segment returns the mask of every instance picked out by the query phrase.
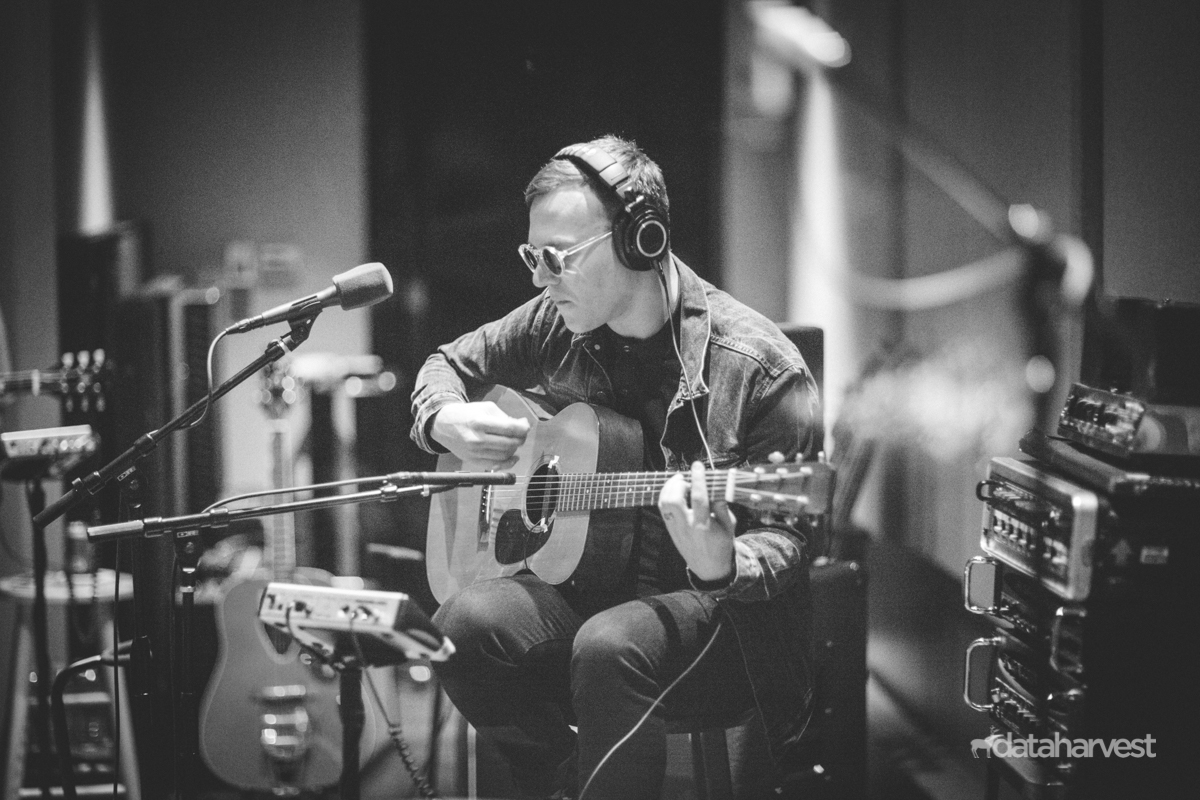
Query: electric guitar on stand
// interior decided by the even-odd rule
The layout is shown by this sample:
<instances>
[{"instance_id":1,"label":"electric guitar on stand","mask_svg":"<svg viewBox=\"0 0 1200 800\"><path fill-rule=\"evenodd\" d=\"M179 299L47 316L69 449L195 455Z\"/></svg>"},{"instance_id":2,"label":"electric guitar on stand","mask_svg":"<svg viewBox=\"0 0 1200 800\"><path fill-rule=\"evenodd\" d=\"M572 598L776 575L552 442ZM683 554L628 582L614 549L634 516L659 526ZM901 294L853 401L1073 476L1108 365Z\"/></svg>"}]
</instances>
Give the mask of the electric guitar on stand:
<instances>
[{"instance_id":1,"label":"electric guitar on stand","mask_svg":"<svg viewBox=\"0 0 1200 800\"><path fill-rule=\"evenodd\" d=\"M290 513L266 517L264 556L265 567L251 578L231 581L217 600L218 661L203 699L200 714L200 752L213 773L225 782L242 789L289 796L334 785L341 776L342 728L338 705L339 677L333 669L301 650L293 638L260 623L257 612L265 589L274 581L329 586L332 576L321 570L296 567L294 526ZM284 369L271 365L264 370L263 407L271 423L272 482L275 488L291 487L291 459L287 444L287 411L295 400L295 381ZM386 741L386 724L381 721L379 710L369 703L360 751L365 759Z\"/></svg>"},{"instance_id":2,"label":"electric guitar on stand","mask_svg":"<svg viewBox=\"0 0 1200 800\"><path fill-rule=\"evenodd\" d=\"M499 385L477 399L492 401L510 416L527 419L532 427L524 443L516 452L516 485L466 487L433 496L427 532L426 564L431 590L440 603L465 585L529 570L550 584L562 583L579 570L592 574L612 569L614 529L628 523L619 516L624 510L656 504L662 487L675 472L632 472L641 464L643 451L640 424L609 409L576 402L553 415L525 396ZM834 485L833 468L821 462L801 462L709 471L706 478L710 497L721 497L763 518L791 518L828 513ZM448 453L438 458L438 472L486 470L489 465L467 463Z\"/></svg>"}]
</instances>

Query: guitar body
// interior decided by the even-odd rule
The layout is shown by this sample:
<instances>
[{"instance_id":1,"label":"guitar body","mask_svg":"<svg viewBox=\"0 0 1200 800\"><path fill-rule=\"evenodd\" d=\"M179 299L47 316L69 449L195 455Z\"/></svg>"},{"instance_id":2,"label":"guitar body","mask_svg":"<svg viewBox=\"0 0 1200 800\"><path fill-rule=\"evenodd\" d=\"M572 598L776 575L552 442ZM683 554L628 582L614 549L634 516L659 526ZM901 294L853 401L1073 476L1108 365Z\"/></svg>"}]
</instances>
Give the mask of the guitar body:
<instances>
[{"instance_id":1,"label":"guitar body","mask_svg":"<svg viewBox=\"0 0 1200 800\"><path fill-rule=\"evenodd\" d=\"M479 581L530 570L547 582L558 585L573 575L588 549L612 549L613 540L605 541L607 529L619 529L629 510L558 510L557 474L610 472L640 467L643 455L640 425L609 410L580 403L572 404L549 419L545 411L514 391L497 386L478 399L492 401L508 415L529 420L532 430L516 454L518 486L468 487L432 495L426 553L427 574L434 597L441 603L459 589ZM439 457L437 471L480 471L492 468L487 464L466 462L448 453Z\"/></svg>"},{"instance_id":2,"label":"guitar body","mask_svg":"<svg viewBox=\"0 0 1200 800\"><path fill-rule=\"evenodd\" d=\"M465 487L432 495L426 546L427 575L433 595L440 603L459 590L478 581L529 571L555 585L570 579L582 592L608 592L618 584L630 554L636 508L655 505L662 488L674 473L642 471L643 449L641 425L606 408L576 403L551 416L512 390L497 386L474 400L491 400L508 415L530 421L530 433L516 454L514 486ZM801 514L827 515L834 485L833 469L823 462L783 462L705 472L710 497L720 496L764 520L796 524ZM487 471L490 464L466 462L445 454L438 461L438 471Z\"/></svg>"},{"instance_id":3,"label":"guitar body","mask_svg":"<svg viewBox=\"0 0 1200 800\"><path fill-rule=\"evenodd\" d=\"M321 788L337 783L341 772L341 724L338 704L339 676L330 668L302 653L294 641L275 643L257 617L260 598L273 577L265 574L231 583L217 601L215 610L218 641L218 660L200 707L200 751L212 772L227 783L242 789L269 792L282 788ZM362 749L365 758L374 752L375 715L368 714ZM298 574L293 581L329 584L327 580L303 580Z\"/></svg>"}]
</instances>

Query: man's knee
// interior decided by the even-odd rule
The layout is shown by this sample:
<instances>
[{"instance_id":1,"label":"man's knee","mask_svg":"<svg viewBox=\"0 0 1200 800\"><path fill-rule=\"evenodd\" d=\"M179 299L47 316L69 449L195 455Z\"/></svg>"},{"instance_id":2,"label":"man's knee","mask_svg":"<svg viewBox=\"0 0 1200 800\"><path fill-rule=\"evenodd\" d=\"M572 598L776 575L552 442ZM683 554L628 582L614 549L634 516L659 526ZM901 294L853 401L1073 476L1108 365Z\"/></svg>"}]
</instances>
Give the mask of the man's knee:
<instances>
[{"instance_id":1,"label":"man's knee","mask_svg":"<svg viewBox=\"0 0 1200 800\"><path fill-rule=\"evenodd\" d=\"M435 626L455 644L456 654L450 661L470 660L488 646L493 637L493 632L504 626L504 616L501 605L488 597L488 592L478 591L475 586L469 586L448 598L432 617Z\"/></svg>"},{"instance_id":2,"label":"man's knee","mask_svg":"<svg viewBox=\"0 0 1200 800\"><path fill-rule=\"evenodd\" d=\"M586 621L575 638L572 654L572 677L585 678L598 670L605 670L635 668L645 669L649 666L621 616L601 613Z\"/></svg>"}]
</instances>

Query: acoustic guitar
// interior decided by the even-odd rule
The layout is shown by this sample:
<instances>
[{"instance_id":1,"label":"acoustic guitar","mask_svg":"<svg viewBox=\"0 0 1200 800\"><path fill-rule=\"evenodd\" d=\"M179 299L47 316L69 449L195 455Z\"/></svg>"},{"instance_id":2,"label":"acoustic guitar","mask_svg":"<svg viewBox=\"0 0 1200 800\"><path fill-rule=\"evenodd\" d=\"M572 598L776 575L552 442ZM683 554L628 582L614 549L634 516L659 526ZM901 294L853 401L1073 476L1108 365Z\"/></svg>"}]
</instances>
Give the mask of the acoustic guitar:
<instances>
[{"instance_id":1,"label":"acoustic guitar","mask_svg":"<svg viewBox=\"0 0 1200 800\"><path fill-rule=\"evenodd\" d=\"M441 603L458 590L479 581L529 570L550 584L563 583L579 569L614 569L600 558L581 566L586 551L604 554L610 525L628 524L627 520L613 519L613 511L656 505L661 489L674 472L625 471L642 464L643 452L640 424L606 408L576 402L553 414L534 400L498 385L476 399L490 400L509 415L530 421L531 430L516 455L517 484L464 488L433 496L427 532L426 572L434 597ZM721 497L754 513L761 519L788 519L828 513L834 474L826 463L802 462L710 471L705 474L710 497ZM439 458L438 471L483 471L490 465L468 462L447 453Z\"/></svg>"},{"instance_id":2,"label":"acoustic guitar","mask_svg":"<svg viewBox=\"0 0 1200 800\"><path fill-rule=\"evenodd\" d=\"M341 774L342 728L338 704L339 677L334 670L300 649L292 638L259 622L258 611L263 592L272 581L329 585L332 577L323 570L296 567L294 526L291 513L266 517L264 568L251 578L235 580L225 586L216 603L218 659L203 699L200 714L200 751L214 775L237 788L288 796L337 784ZM286 412L295 399L295 382L284 370L272 365L266 368L262 404L271 422L272 483L276 489L292 485L287 439ZM364 763L386 740L386 725L375 705L369 703L360 748Z\"/></svg>"}]
</instances>

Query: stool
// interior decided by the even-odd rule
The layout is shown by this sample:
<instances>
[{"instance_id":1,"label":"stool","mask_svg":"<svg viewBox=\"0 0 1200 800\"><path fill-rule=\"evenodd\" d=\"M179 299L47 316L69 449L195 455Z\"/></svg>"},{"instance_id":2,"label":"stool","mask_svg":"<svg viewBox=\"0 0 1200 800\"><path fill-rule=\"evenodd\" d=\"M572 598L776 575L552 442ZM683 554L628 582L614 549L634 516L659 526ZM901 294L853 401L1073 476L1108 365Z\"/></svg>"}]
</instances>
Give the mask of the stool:
<instances>
[{"instance_id":1,"label":"stool","mask_svg":"<svg viewBox=\"0 0 1200 800\"><path fill-rule=\"evenodd\" d=\"M28 720L32 679L36 670L32 625L33 579L30 574L0 579L0 597L16 602L12 653L5 666L8 676L7 720L0 720L0 751L4 759L3 784L0 788L0 797L11 798L19 797L24 778ZM76 602L91 604L95 597L101 641L111 641L113 628L112 615L115 574L110 570L100 570L95 574L72 575L71 594L67 590L66 578L62 572L48 573L45 585L45 595L48 608L60 608L65 612L72 594ZM114 680L120 681L119 720L121 735L118 770L124 786L126 800L137 800L140 796L137 765L133 743L134 731L122 674L116 671L97 670L105 679L110 691ZM51 662L61 664L68 658L66 646L56 647L52 636ZM132 596L132 578L123 573L120 577L120 591L122 600ZM117 721L115 715L109 719L110 729ZM52 680L52 676L37 676L38 680ZM113 713L112 702L107 702L108 709Z\"/></svg>"},{"instance_id":2,"label":"stool","mask_svg":"<svg viewBox=\"0 0 1200 800\"><path fill-rule=\"evenodd\" d=\"M733 800L733 790L726 730L741 726L757 718L757 712L753 709L737 720L723 722L717 719L695 718L667 720L667 735L687 735L689 740L692 762L693 787L697 800Z\"/></svg>"}]
</instances>

